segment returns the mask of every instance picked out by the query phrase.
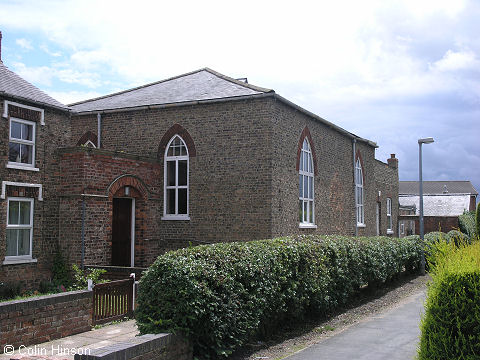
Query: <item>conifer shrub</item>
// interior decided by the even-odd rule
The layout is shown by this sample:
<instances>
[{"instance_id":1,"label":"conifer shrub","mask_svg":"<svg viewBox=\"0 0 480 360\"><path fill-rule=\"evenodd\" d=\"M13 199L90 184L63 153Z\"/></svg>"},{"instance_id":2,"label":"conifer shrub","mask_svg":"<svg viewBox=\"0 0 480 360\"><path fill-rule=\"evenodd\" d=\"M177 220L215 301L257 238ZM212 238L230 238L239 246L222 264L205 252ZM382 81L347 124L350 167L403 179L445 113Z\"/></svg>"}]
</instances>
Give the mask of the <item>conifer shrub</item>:
<instances>
[{"instance_id":1,"label":"conifer shrub","mask_svg":"<svg viewBox=\"0 0 480 360\"><path fill-rule=\"evenodd\" d=\"M269 240L235 243L221 243L178 250L161 255L141 278L137 300L136 320L141 333L173 332L181 334L193 343L195 356L199 358L224 358L247 341L266 337L284 322L298 320L308 314L325 314L337 307L346 303L359 288L368 283L378 285L393 278L406 267L418 269L422 247L418 239L400 239L384 237L366 238L352 238L337 236L301 236Z\"/></svg>"},{"instance_id":2,"label":"conifer shrub","mask_svg":"<svg viewBox=\"0 0 480 360\"><path fill-rule=\"evenodd\" d=\"M474 210L470 212L466 211L461 215L460 215L458 219L459 221L459 227L460 231L467 235L470 239L474 239L476 235L475 213Z\"/></svg>"},{"instance_id":3,"label":"conifer shrub","mask_svg":"<svg viewBox=\"0 0 480 360\"><path fill-rule=\"evenodd\" d=\"M437 359L452 359L467 360L480 358L480 242L477 241L470 245L464 243L457 247L454 242L441 241L436 246L436 257L431 272L433 282L428 289L425 311L421 325L421 336L418 354L418 360Z\"/></svg>"}]
</instances>

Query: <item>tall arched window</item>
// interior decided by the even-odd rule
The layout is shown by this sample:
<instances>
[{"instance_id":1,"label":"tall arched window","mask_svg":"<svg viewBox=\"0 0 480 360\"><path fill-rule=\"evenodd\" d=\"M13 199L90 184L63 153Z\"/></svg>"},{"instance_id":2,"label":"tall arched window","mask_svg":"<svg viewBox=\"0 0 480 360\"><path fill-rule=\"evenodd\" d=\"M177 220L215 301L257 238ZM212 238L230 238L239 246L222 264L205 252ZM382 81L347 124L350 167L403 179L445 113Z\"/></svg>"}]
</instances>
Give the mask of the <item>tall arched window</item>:
<instances>
[{"instance_id":1,"label":"tall arched window","mask_svg":"<svg viewBox=\"0 0 480 360\"><path fill-rule=\"evenodd\" d=\"M363 178L363 172L360 160L361 159L357 158L355 168L355 176L356 198L356 213L357 225L364 225L364 201Z\"/></svg>"},{"instance_id":2,"label":"tall arched window","mask_svg":"<svg viewBox=\"0 0 480 360\"><path fill-rule=\"evenodd\" d=\"M164 160L164 219L175 220L189 220L189 158L188 149L181 136L175 135L169 142L166 148Z\"/></svg>"},{"instance_id":3,"label":"tall arched window","mask_svg":"<svg viewBox=\"0 0 480 360\"><path fill-rule=\"evenodd\" d=\"M314 168L311 148L307 138L305 138L301 149L299 163L299 217L300 225L314 225L314 206Z\"/></svg>"}]
</instances>

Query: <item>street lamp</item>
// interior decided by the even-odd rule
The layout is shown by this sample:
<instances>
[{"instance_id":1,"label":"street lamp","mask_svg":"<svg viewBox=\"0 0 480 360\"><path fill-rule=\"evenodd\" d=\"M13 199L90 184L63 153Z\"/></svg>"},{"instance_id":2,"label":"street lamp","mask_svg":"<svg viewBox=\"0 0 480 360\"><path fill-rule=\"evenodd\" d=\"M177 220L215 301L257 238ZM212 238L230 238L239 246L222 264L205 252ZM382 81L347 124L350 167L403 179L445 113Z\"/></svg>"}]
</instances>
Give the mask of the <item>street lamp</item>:
<instances>
[{"instance_id":1,"label":"street lamp","mask_svg":"<svg viewBox=\"0 0 480 360\"><path fill-rule=\"evenodd\" d=\"M420 205L419 203L420 211L419 223L420 229L420 237L423 246L424 236L424 225L423 202L423 191L422 168L422 144L429 144L434 142L434 140L431 136L427 138L422 138L418 140L419 148L419 195ZM422 275L425 275L425 254L423 248L421 254L421 268L420 270Z\"/></svg>"}]
</instances>

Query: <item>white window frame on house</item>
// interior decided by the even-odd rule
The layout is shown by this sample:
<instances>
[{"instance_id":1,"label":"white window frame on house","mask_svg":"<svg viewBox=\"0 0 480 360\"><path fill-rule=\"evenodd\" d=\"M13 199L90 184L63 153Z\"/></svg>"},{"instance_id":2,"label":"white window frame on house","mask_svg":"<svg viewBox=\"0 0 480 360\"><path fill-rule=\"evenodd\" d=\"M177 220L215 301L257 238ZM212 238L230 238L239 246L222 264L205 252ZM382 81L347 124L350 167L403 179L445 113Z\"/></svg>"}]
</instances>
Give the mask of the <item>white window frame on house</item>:
<instances>
[{"instance_id":1,"label":"white window frame on house","mask_svg":"<svg viewBox=\"0 0 480 360\"><path fill-rule=\"evenodd\" d=\"M32 121L11 117L9 121L9 144L13 143L21 145L32 146L32 163L27 163L8 161L6 167L9 168L34 171L39 171L39 169L35 167L36 137L36 123ZM12 123L15 123L22 124L32 126L32 140L27 140L19 138L12 137ZM10 148L9 152L8 156L10 156Z\"/></svg>"},{"instance_id":2,"label":"white window frame on house","mask_svg":"<svg viewBox=\"0 0 480 360\"><path fill-rule=\"evenodd\" d=\"M189 213L189 156L188 147L182 137L177 134L171 138L166 147L164 158L164 207L162 220L190 220ZM174 156L168 155L171 146L173 142L177 138L181 141L186 151L186 155L182 155ZM178 189L186 189L186 214L178 214L179 202ZM179 164L178 166L179 161L186 161L186 185L179 185ZM168 203L168 195L167 197L168 190L175 190L175 213L167 213ZM175 185L168 185L167 181L168 171L168 162L175 162Z\"/></svg>"},{"instance_id":3,"label":"white window frame on house","mask_svg":"<svg viewBox=\"0 0 480 360\"><path fill-rule=\"evenodd\" d=\"M365 227L364 212L364 192L363 175L363 171L360 160L358 157L355 164L355 185L356 207L356 215L357 227Z\"/></svg>"},{"instance_id":4,"label":"white window frame on house","mask_svg":"<svg viewBox=\"0 0 480 360\"><path fill-rule=\"evenodd\" d=\"M13 197L9 197L7 207L6 234L10 230L29 230L30 234L29 243L29 254L22 255L18 255L18 237L17 240L17 255L13 255L5 256L3 263L4 265L21 263L36 262L36 259L32 259L33 238L33 234L34 224L33 220L34 210L34 198ZM12 203L19 203L21 202L26 202L30 204L29 224L10 224L10 208ZM7 240L6 245L7 247Z\"/></svg>"},{"instance_id":5,"label":"white window frame on house","mask_svg":"<svg viewBox=\"0 0 480 360\"><path fill-rule=\"evenodd\" d=\"M393 234L393 230L392 211L392 200L391 198L387 198L386 202L387 220L387 234Z\"/></svg>"},{"instance_id":6,"label":"white window frame on house","mask_svg":"<svg viewBox=\"0 0 480 360\"><path fill-rule=\"evenodd\" d=\"M315 191L314 180L314 169L313 156L310 144L306 137L303 142L300 154L299 167L299 205L298 209L299 213L299 228L316 228L315 221L315 206L314 195Z\"/></svg>"}]
</instances>

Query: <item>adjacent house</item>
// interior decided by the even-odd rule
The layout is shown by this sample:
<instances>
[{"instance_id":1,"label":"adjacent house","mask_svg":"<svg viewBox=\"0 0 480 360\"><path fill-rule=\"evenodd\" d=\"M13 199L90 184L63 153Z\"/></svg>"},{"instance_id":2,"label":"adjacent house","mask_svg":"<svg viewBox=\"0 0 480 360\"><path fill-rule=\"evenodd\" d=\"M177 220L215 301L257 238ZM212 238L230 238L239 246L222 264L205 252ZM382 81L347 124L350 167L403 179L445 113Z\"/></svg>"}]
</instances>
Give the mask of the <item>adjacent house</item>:
<instances>
[{"instance_id":1,"label":"adjacent house","mask_svg":"<svg viewBox=\"0 0 480 360\"><path fill-rule=\"evenodd\" d=\"M446 232L458 228L458 216L464 213L464 211L474 211L476 204L476 197L478 193L470 181L423 181L424 224L425 233L439 230ZM409 234L402 234L402 229L411 229L414 221L413 229L415 233L419 233L418 219L419 215L419 181L399 181L399 202L400 206L399 227L400 236Z\"/></svg>"},{"instance_id":2,"label":"adjacent house","mask_svg":"<svg viewBox=\"0 0 480 360\"><path fill-rule=\"evenodd\" d=\"M398 161L393 154L385 163L375 159L376 144L351 133L300 107L268 89L249 84L246 79L236 80L207 68L121 92L66 106L57 102L9 70L0 62L0 104L3 116L2 154L0 168L2 179L2 194L0 217L0 282L23 279L33 282L48 278L53 256L58 249L71 262L88 265L121 267L130 273L134 267L146 267L165 251L192 245L229 241L243 241L297 234L397 235L398 199Z\"/></svg>"}]
</instances>

